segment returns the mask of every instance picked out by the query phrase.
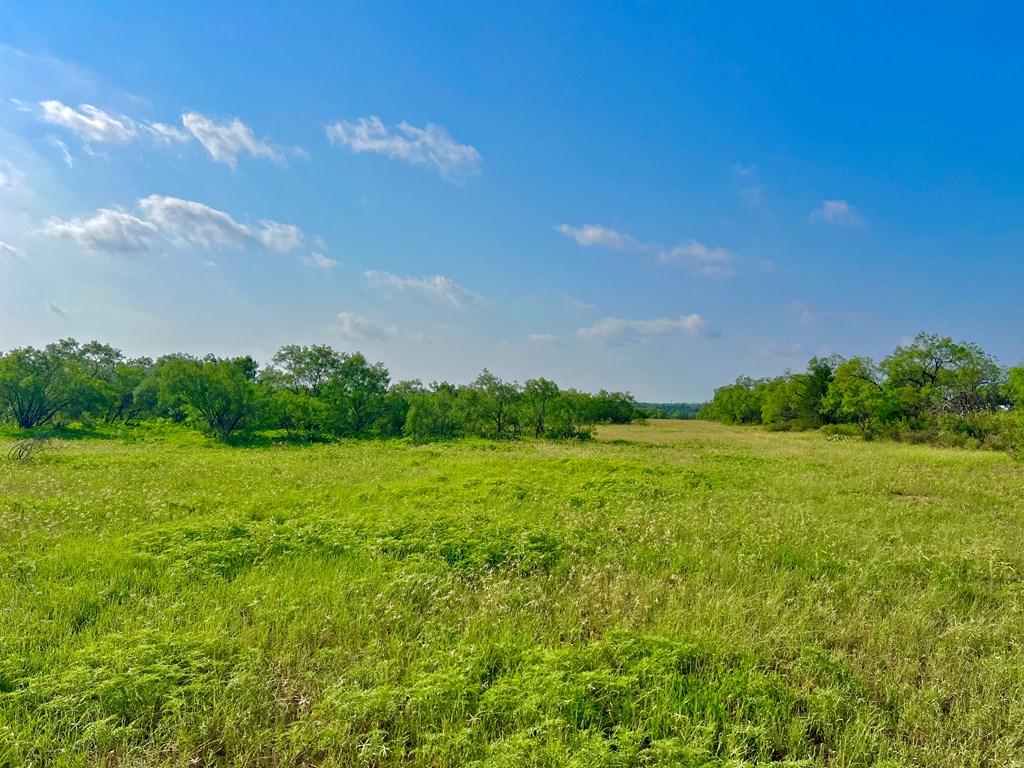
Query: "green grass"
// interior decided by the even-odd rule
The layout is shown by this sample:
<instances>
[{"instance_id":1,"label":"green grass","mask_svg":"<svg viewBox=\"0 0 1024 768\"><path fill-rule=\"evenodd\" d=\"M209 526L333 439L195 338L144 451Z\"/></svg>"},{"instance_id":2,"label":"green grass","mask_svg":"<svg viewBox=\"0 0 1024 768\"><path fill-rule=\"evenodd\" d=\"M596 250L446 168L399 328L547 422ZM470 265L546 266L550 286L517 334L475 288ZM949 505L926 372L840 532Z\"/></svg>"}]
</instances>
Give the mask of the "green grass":
<instances>
[{"instance_id":1,"label":"green grass","mask_svg":"<svg viewBox=\"0 0 1024 768\"><path fill-rule=\"evenodd\" d=\"M170 427L108 439L69 440L29 464L0 461L0 765L133 766L1009 766L1024 765L1024 472L1003 454L848 441L676 421L601 429L600 439L585 444L468 442L421 446L395 442L241 448L219 446Z\"/></svg>"}]
</instances>

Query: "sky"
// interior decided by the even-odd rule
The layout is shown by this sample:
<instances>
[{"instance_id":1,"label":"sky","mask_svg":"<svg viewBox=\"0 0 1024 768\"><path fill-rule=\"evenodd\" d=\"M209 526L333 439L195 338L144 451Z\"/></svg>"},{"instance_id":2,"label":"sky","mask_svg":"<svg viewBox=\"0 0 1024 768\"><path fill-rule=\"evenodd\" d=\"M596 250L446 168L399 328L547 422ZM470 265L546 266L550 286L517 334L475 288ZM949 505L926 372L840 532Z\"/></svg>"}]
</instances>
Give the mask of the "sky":
<instances>
[{"instance_id":1,"label":"sky","mask_svg":"<svg viewBox=\"0 0 1024 768\"><path fill-rule=\"evenodd\" d=\"M739 375L766 376L803 368L813 355L883 356L921 331L977 342L1009 366L1024 358L1024 49L1019 40L1024 8L1012 3L383 2L371 3L47 3L0 3L0 351L65 338L100 339L133 356L182 352L253 356L264 363L283 344L327 344L386 363L394 378L469 382L485 367L508 381L544 376L568 388L626 390L647 401L701 401Z\"/></svg>"}]
</instances>

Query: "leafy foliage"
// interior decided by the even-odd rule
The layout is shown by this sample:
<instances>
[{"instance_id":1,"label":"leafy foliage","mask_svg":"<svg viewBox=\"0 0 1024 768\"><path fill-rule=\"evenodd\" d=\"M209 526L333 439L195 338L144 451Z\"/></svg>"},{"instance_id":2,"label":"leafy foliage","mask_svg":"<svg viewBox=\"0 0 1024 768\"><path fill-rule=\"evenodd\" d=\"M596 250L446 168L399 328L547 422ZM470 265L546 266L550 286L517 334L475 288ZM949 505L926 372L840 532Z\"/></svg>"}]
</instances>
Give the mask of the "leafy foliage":
<instances>
[{"instance_id":1,"label":"leafy foliage","mask_svg":"<svg viewBox=\"0 0 1024 768\"><path fill-rule=\"evenodd\" d=\"M805 372L758 380L740 377L735 384L717 389L713 400L702 408L699 417L729 424L765 424L774 429L803 429L837 425L855 425L867 439L887 434L901 440L905 437L959 445L973 444L1015 449L1019 444L1019 418L1002 418L999 414L1024 403L1024 376L1020 367L1006 370L976 344L922 333L909 344L900 346L878 364L866 357L811 359Z\"/></svg>"},{"instance_id":2,"label":"leafy foliage","mask_svg":"<svg viewBox=\"0 0 1024 768\"><path fill-rule=\"evenodd\" d=\"M505 439L528 434L536 438L586 438L597 423L627 423L643 417L631 394L601 391L595 395L562 389L543 377L520 384L504 381L485 370L467 387L438 382L425 389L419 381L393 382L383 363L371 363L360 353L339 352L326 345L282 347L262 370L252 357L223 358L167 355L154 362L147 358L127 359L120 351L95 341L82 345L69 338L40 350L29 347L0 355L0 421L9 420L22 429L80 421L130 424L144 418L163 418L189 423L222 440L232 440L247 432L283 432L286 437L307 441L370 436L393 437L408 436L420 441L475 436Z\"/></svg>"}]
</instances>

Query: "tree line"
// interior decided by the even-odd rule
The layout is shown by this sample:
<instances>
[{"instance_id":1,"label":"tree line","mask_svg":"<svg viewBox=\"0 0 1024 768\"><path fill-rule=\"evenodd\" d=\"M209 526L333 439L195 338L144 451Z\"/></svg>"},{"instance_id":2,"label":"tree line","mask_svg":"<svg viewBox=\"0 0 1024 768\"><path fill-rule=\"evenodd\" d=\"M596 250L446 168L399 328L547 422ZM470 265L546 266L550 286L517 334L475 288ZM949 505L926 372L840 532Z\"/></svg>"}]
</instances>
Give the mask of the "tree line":
<instances>
[{"instance_id":1,"label":"tree line","mask_svg":"<svg viewBox=\"0 0 1024 768\"><path fill-rule=\"evenodd\" d=\"M869 439L885 435L899 439L1011 447L1020 443L1024 400L1024 365L1006 369L977 344L921 332L910 344L901 345L878 363L867 357L844 358L838 355L812 358L803 372L762 379L741 376L732 384L716 389L712 401L703 406L698 417L731 424L763 424L775 429L831 428L834 432L853 430Z\"/></svg>"},{"instance_id":2,"label":"tree line","mask_svg":"<svg viewBox=\"0 0 1024 768\"><path fill-rule=\"evenodd\" d=\"M48 425L100 422L134 424L146 419L162 418L188 424L225 441L244 433L275 431L288 438L306 440L375 436L431 440L470 436L497 438L531 437L564 439L589 437L595 425L602 423L627 423L644 417L630 393L601 391L594 394L563 388L542 377L520 384L501 380L486 369L468 386L436 381L426 386L419 380L393 382L383 363L371 363L360 353L340 352L327 345L285 345L262 367L250 356L228 358L174 354L156 358L129 358L110 345L64 339L39 349L24 346L0 355L0 420L26 430Z\"/></svg>"},{"instance_id":3,"label":"tree line","mask_svg":"<svg viewBox=\"0 0 1024 768\"><path fill-rule=\"evenodd\" d=\"M647 418L658 419L695 420L704 404L700 403L653 403L640 402L636 404Z\"/></svg>"}]
</instances>

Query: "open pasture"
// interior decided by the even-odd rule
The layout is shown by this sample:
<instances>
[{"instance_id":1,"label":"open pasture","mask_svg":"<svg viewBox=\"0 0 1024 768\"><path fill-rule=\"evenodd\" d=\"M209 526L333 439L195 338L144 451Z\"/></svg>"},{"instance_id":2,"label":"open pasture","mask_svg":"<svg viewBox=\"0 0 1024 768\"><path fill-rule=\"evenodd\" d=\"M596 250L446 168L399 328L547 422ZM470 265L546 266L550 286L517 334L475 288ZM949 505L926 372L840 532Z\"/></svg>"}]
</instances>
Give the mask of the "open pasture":
<instances>
[{"instance_id":1,"label":"open pasture","mask_svg":"<svg viewBox=\"0 0 1024 768\"><path fill-rule=\"evenodd\" d=\"M0 460L0 765L137 766L1024 766L1024 469L1005 454L826 439L818 434L779 434L699 422L652 422L645 426L601 427L598 440L580 443L467 441L421 445L386 440L256 448L224 447L182 430L141 430L125 438L70 440L26 463Z\"/></svg>"}]
</instances>

